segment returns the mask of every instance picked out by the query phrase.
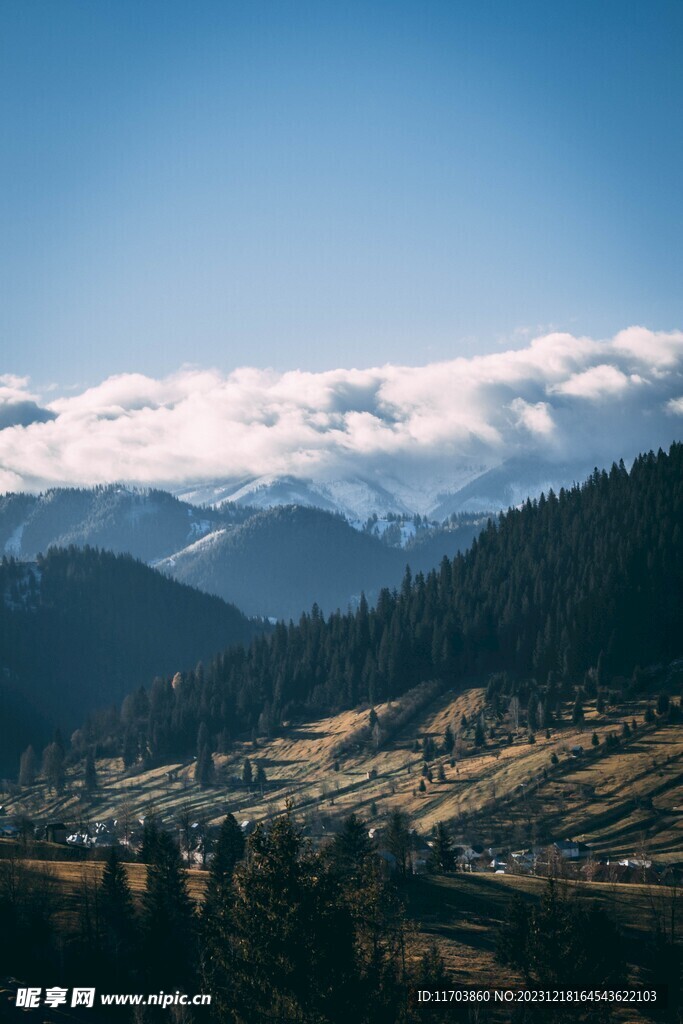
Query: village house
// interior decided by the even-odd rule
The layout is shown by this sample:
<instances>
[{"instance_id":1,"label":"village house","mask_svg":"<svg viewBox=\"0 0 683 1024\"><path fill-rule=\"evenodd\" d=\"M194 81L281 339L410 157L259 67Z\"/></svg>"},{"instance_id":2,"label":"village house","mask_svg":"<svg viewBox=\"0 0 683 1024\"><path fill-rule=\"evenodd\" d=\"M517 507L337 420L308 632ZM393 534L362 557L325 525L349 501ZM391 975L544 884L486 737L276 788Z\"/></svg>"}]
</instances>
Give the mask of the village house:
<instances>
[{"instance_id":1,"label":"village house","mask_svg":"<svg viewBox=\"0 0 683 1024\"><path fill-rule=\"evenodd\" d=\"M590 853L590 848L587 844L571 839L557 840L553 844L553 849L563 858L569 860L577 860L587 857Z\"/></svg>"},{"instance_id":2,"label":"village house","mask_svg":"<svg viewBox=\"0 0 683 1024\"><path fill-rule=\"evenodd\" d=\"M62 844L66 844L68 832L67 826L62 822L50 822L45 825L44 832L45 841Z\"/></svg>"}]
</instances>

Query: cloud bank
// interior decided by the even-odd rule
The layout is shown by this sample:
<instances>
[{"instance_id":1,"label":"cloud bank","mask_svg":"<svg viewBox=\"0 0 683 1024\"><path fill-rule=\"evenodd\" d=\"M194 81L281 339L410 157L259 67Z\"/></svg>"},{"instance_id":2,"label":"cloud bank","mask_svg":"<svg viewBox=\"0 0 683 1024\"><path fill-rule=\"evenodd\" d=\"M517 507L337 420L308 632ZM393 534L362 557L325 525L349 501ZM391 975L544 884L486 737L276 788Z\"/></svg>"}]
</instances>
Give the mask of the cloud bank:
<instances>
[{"instance_id":1,"label":"cloud bank","mask_svg":"<svg viewBox=\"0 0 683 1024\"><path fill-rule=\"evenodd\" d=\"M600 464L653 447L664 446L683 435L683 331L657 332L632 326L606 341L556 332L534 339L526 348L414 367L389 365L367 370L339 369L321 373L268 371L244 367L228 374L188 367L160 380L133 373L112 377L82 392L47 402L30 390L30 381L10 375L0 376L0 490L39 490L58 485L87 485L116 481L172 487L212 480L286 474L324 480L347 474L398 473L411 467L439 466L444 473L451 462L477 460L494 465L511 456L534 455L553 461L582 458Z\"/></svg>"}]
</instances>

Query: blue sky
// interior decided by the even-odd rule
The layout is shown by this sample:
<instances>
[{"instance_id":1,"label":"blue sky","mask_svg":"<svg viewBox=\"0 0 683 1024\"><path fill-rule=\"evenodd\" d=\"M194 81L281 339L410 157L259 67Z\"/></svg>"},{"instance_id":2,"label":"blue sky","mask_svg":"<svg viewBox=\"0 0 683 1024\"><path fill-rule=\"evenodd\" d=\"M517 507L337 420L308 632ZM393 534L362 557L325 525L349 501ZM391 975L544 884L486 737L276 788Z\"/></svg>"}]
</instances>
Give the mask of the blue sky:
<instances>
[{"instance_id":1,"label":"blue sky","mask_svg":"<svg viewBox=\"0 0 683 1024\"><path fill-rule=\"evenodd\" d=\"M228 371L237 366L311 369L427 362L500 350L551 328L600 338L636 322L658 331L682 326L683 4L676 2L344 2L138 2L5 0L0 8L0 268L4 288L0 306L1 372L30 376L40 389L54 381L63 390L127 371L162 376L189 362Z\"/></svg>"}]
</instances>

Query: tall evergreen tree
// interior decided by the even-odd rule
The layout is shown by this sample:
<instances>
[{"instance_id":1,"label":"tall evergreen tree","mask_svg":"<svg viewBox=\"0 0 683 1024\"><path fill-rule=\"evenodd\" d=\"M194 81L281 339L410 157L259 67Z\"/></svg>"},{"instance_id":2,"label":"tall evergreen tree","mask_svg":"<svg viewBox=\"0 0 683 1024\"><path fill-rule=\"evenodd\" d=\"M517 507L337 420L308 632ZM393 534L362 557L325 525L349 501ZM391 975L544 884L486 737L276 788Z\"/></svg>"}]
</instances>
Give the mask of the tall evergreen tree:
<instances>
[{"instance_id":1,"label":"tall evergreen tree","mask_svg":"<svg viewBox=\"0 0 683 1024\"><path fill-rule=\"evenodd\" d=\"M98 779L94 754L90 748L86 755L85 765L84 782L86 791L91 794L98 788Z\"/></svg>"},{"instance_id":2,"label":"tall evergreen tree","mask_svg":"<svg viewBox=\"0 0 683 1024\"><path fill-rule=\"evenodd\" d=\"M213 784L215 779L215 767L213 757L206 742L200 750L195 766L195 779L203 790Z\"/></svg>"},{"instance_id":3,"label":"tall evergreen tree","mask_svg":"<svg viewBox=\"0 0 683 1024\"><path fill-rule=\"evenodd\" d=\"M331 846L330 853L331 860L334 870L345 880L357 880L364 876L370 860L375 856L371 842L369 838L367 824L353 813L345 818Z\"/></svg>"},{"instance_id":4,"label":"tall evergreen tree","mask_svg":"<svg viewBox=\"0 0 683 1024\"><path fill-rule=\"evenodd\" d=\"M242 859L245 852L245 842L244 835L233 814L228 814L222 824L216 842L210 868L210 875L211 883L209 887L209 892L231 884L235 868Z\"/></svg>"},{"instance_id":5,"label":"tall evergreen tree","mask_svg":"<svg viewBox=\"0 0 683 1024\"><path fill-rule=\"evenodd\" d=\"M21 787L28 787L34 784L37 771L37 759L33 746L29 746L23 752L20 759L18 782Z\"/></svg>"},{"instance_id":6,"label":"tall evergreen tree","mask_svg":"<svg viewBox=\"0 0 683 1024\"><path fill-rule=\"evenodd\" d=\"M385 837L387 848L395 859L397 872L400 879L405 880L409 872L410 866L410 854L412 846L411 835L407 815L396 808L390 815Z\"/></svg>"},{"instance_id":7,"label":"tall evergreen tree","mask_svg":"<svg viewBox=\"0 0 683 1024\"><path fill-rule=\"evenodd\" d=\"M168 832L160 831L156 842L152 860L147 869L147 887L143 897L142 916L143 960L151 990L158 988L166 989L189 988L195 982L196 954L196 923L193 904L190 898L178 848Z\"/></svg>"},{"instance_id":8,"label":"tall evergreen tree","mask_svg":"<svg viewBox=\"0 0 683 1024\"><path fill-rule=\"evenodd\" d=\"M437 822L434 838L433 851L434 862L441 871L447 872L452 870L454 863L454 858L452 842L447 826L443 821Z\"/></svg>"},{"instance_id":9,"label":"tall evergreen tree","mask_svg":"<svg viewBox=\"0 0 683 1024\"><path fill-rule=\"evenodd\" d=\"M252 855L236 870L235 883L232 995L235 1019L240 1024L249 1024L257 1020L288 1020L311 1024L324 1021L330 1024L346 1024L350 1020L357 1019L361 989L357 981L353 923L350 913L340 895L336 881L320 860L305 844L289 816L275 820L267 832L259 828L250 841Z\"/></svg>"},{"instance_id":10,"label":"tall evergreen tree","mask_svg":"<svg viewBox=\"0 0 683 1024\"><path fill-rule=\"evenodd\" d=\"M98 910L99 922L99 944L103 954L106 977L109 983L113 986L130 981L130 975L137 961L137 943L136 920L132 895L124 864L121 860L118 848L113 846L106 862L99 890Z\"/></svg>"},{"instance_id":11,"label":"tall evergreen tree","mask_svg":"<svg viewBox=\"0 0 683 1024\"><path fill-rule=\"evenodd\" d=\"M44 749L43 754L43 771L49 789L59 793L63 790L65 782L64 757L63 749L57 742L53 742Z\"/></svg>"},{"instance_id":12,"label":"tall evergreen tree","mask_svg":"<svg viewBox=\"0 0 683 1024\"><path fill-rule=\"evenodd\" d=\"M234 936L233 919L234 899L233 878L235 870L245 854L245 841L244 836L234 816L228 813L222 824L215 844L213 857L210 864L210 878L202 914L202 974L208 990L215 994L212 1006L212 1017L221 1022L231 1019L234 1000L231 995L234 969Z\"/></svg>"}]
</instances>

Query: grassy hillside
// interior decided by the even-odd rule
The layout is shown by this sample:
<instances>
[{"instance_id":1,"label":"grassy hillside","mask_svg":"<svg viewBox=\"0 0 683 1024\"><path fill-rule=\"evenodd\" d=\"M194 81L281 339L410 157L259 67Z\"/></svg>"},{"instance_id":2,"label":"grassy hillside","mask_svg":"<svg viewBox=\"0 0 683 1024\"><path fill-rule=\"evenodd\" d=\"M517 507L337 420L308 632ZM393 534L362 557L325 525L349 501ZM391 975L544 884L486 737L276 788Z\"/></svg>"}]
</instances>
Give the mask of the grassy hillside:
<instances>
[{"instance_id":1,"label":"grassy hillside","mask_svg":"<svg viewBox=\"0 0 683 1024\"><path fill-rule=\"evenodd\" d=\"M361 739L370 711L356 710L283 729L281 735L257 742L235 742L229 754L215 756L216 784L202 790L194 778L195 760L166 764L145 770L126 770L118 757L98 761L98 790L90 796L85 792L82 766L70 770L64 794L49 793L43 779L6 802L7 810L76 822L126 814L137 817L154 809L167 823L177 819L181 808L208 821L218 821L228 810L242 819L267 820L290 804L312 833L322 835L352 810L380 827L394 807L406 811L419 831L427 834L439 819L450 823L456 840L516 848L571 836L593 844L596 855L631 856L644 849L653 860L668 863L681 859L683 811L683 725L658 719L646 724L647 699L612 705L599 715L594 702L587 702L582 729L570 723L571 705L563 707L564 723L529 743L525 729L517 731L511 744L506 721L498 724L495 735L480 751L474 747L475 722L482 711L491 723L491 710L480 687L438 695L407 724L377 749L372 739ZM262 789L242 783L244 758L264 768L267 780ZM434 781L425 780L425 792L420 792L426 738L433 740L436 750L428 759ZM605 745L605 736L618 734L635 719L637 731L613 748ZM439 750L449 725L456 736L454 760ZM380 724L402 704L376 706ZM586 753L577 760L570 751L580 744ZM444 767L445 781L438 780L439 765ZM594 733L600 744L596 752L591 741ZM470 724L462 728L463 713Z\"/></svg>"}]
</instances>

